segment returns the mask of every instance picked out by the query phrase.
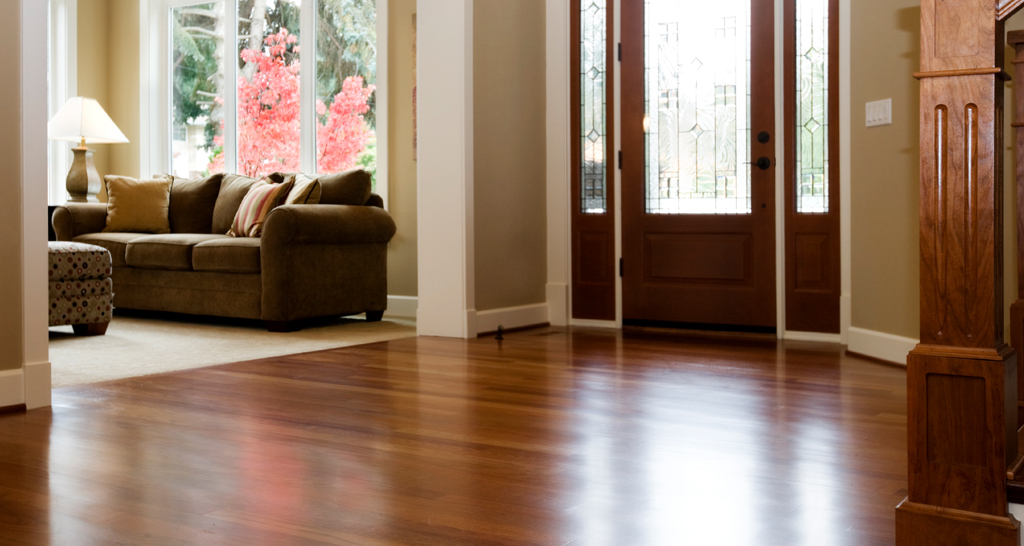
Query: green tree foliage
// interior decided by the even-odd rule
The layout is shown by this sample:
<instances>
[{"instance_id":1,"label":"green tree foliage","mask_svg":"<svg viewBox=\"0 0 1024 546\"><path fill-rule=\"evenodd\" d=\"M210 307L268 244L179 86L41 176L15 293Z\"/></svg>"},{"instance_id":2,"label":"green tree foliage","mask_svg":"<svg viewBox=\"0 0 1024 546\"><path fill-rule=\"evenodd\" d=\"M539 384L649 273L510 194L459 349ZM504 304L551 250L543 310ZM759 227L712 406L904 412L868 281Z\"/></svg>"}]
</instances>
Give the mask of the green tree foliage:
<instances>
[{"instance_id":1,"label":"green tree foliage","mask_svg":"<svg viewBox=\"0 0 1024 546\"><path fill-rule=\"evenodd\" d=\"M211 143L217 126L212 119L218 106L214 98L220 94L219 87L223 79L220 63L222 47L222 36L217 32L222 17L217 4L204 4L176 9L172 28L174 49L173 54L173 121L175 126L184 126L203 116L211 118L206 127L207 142Z\"/></svg>"}]
</instances>

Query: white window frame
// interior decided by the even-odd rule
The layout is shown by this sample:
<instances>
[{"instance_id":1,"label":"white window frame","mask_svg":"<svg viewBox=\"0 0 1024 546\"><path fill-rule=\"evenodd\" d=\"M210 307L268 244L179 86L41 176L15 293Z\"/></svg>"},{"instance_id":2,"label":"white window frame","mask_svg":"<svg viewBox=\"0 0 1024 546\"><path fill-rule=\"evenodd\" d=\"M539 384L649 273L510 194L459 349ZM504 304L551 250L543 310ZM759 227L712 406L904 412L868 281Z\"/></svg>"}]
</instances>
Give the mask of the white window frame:
<instances>
[{"instance_id":1,"label":"white window frame","mask_svg":"<svg viewBox=\"0 0 1024 546\"><path fill-rule=\"evenodd\" d=\"M201 4L216 0L149 0L140 5L140 136L140 168L143 176L171 172L171 131L172 85L169 58L172 50L169 15L172 8ZM388 24L387 0L377 0L377 69L376 80L377 193L388 203L388 66L387 62ZM225 119L224 140L225 172L237 173L237 93L225 93L224 101ZM316 58L316 40L304 41L306 37L315 36L316 0L303 0L300 15L300 34L301 58ZM301 123L300 166L302 172L316 173L316 123L305 123ZM315 119L315 70L303 69L300 73L300 116L303 121ZM222 0L225 5L225 44L237 44L238 0ZM225 82L237 81L237 62L225 62Z\"/></svg>"},{"instance_id":2,"label":"white window frame","mask_svg":"<svg viewBox=\"0 0 1024 546\"><path fill-rule=\"evenodd\" d=\"M78 0L49 0L48 42L49 48L48 120L72 97L77 96L77 8ZM62 205L67 201L66 178L72 162L71 142L48 140L49 163L47 187L48 205Z\"/></svg>"}]
</instances>

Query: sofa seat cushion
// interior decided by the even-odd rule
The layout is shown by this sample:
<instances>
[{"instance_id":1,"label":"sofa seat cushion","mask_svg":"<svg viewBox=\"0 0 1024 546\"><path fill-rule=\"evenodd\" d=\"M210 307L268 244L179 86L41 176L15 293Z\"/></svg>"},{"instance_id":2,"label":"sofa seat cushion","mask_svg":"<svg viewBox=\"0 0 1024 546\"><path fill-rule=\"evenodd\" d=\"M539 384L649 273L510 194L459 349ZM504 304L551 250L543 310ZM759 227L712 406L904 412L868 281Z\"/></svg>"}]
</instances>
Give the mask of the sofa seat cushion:
<instances>
[{"instance_id":1,"label":"sofa seat cushion","mask_svg":"<svg viewBox=\"0 0 1024 546\"><path fill-rule=\"evenodd\" d=\"M151 269L180 270L192 270L193 247L200 243L221 238L229 238L225 235L205 234L161 234L147 236L135 239L128 243L125 255L125 261L128 266Z\"/></svg>"},{"instance_id":2,"label":"sofa seat cushion","mask_svg":"<svg viewBox=\"0 0 1024 546\"><path fill-rule=\"evenodd\" d=\"M192 258L193 270L198 271L237 273L261 273L260 238L238 238L226 237L200 243L194 246Z\"/></svg>"},{"instance_id":3,"label":"sofa seat cushion","mask_svg":"<svg viewBox=\"0 0 1024 546\"><path fill-rule=\"evenodd\" d=\"M99 246L107 249L110 253L112 266L117 267L122 267L126 265L126 250L129 243L134 240L150 236L142 233L114 232L99 232L95 233L89 233L78 236L73 239L76 242Z\"/></svg>"}]
</instances>

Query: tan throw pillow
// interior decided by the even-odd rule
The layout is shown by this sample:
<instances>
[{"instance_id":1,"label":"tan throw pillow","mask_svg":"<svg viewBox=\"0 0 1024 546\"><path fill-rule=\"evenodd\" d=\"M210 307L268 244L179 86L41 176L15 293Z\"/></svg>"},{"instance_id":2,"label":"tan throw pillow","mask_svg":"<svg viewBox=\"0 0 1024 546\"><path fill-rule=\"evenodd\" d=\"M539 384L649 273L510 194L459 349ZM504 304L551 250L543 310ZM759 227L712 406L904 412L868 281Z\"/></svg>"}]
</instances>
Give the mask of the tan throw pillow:
<instances>
[{"instance_id":1,"label":"tan throw pillow","mask_svg":"<svg viewBox=\"0 0 1024 546\"><path fill-rule=\"evenodd\" d=\"M260 237L263 223L271 211L283 202L294 184L291 180L278 184L269 183L265 179L257 182L251 186L248 192L242 200L228 234L233 237Z\"/></svg>"},{"instance_id":2,"label":"tan throw pillow","mask_svg":"<svg viewBox=\"0 0 1024 546\"><path fill-rule=\"evenodd\" d=\"M312 178L300 173L297 173L289 178L294 184L286 199L285 204L319 204L321 193L321 186L319 180Z\"/></svg>"},{"instance_id":3,"label":"tan throw pillow","mask_svg":"<svg viewBox=\"0 0 1024 546\"><path fill-rule=\"evenodd\" d=\"M136 232L162 234L170 232L168 213L172 178L143 179L143 180L122 176L108 175L104 177L108 199L105 232Z\"/></svg>"}]
</instances>

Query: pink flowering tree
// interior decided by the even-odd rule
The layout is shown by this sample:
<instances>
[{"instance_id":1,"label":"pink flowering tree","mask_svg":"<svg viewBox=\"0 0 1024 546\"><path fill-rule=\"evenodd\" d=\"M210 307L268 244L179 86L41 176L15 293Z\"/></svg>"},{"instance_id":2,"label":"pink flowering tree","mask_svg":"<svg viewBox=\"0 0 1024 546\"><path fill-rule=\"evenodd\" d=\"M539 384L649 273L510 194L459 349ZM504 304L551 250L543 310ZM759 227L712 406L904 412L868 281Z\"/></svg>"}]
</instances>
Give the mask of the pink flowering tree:
<instances>
[{"instance_id":1,"label":"pink flowering tree","mask_svg":"<svg viewBox=\"0 0 1024 546\"><path fill-rule=\"evenodd\" d=\"M299 61L287 62L285 52L298 53L297 38L285 29L266 37L264 50L242 49L241 58L253 68L251 77L240 76L238 80L238 107L237 130L238 168L240 174L257 177L276 171L299 172L300 117ZM319 99L316 104L317 168L320 173L337 172L355 167L374 134L365 123L364 116L369 110L368 100L376 88L372 85L365 86L362 77L354 76L344 80L341 92L335 95L329 107ZM209 165L210 172L224 172L223 135L214 136L215 153Z\"/></svg>"}]
</instances>

